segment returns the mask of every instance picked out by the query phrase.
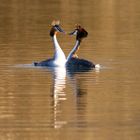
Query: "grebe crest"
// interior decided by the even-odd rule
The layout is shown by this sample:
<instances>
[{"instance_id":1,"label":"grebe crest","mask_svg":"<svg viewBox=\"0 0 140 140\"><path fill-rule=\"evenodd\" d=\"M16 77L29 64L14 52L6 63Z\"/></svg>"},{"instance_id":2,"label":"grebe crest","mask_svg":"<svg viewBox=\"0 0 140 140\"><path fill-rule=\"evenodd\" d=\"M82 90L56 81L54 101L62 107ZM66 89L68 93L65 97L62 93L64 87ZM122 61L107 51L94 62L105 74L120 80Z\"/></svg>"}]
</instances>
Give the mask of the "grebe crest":
<instances>
[{"instance_id":1,"label":"grebe crest","mask_svg":"<svg viewBox=\"0 0 140 140\"><path fill-rule=\"evenodd\" d=\"M82 41L82 39L88 36L88 33L85 29L80 26L82 25L76 24L75 27L76 27L74 31L68 34L71 35L76 35L76 40Z\"/></svg>"},{"instance_id":2,"label":"grebe crest","mask_svg":"<svg viewBox=\"0 0 140 140\"><path fill-rule=\"evenodd\" d=\"M60 21L57 20L57 21L54 20L51 25L52 27L50 31L50 36L52 37L58 33L59 32L63 32L63 33L65 32L61 29L60 25Z\"/></svg>"},{"instance_id":3,"label":"grebe crest","mask_svg":"<svg viewBox=\"0 0 140 140\"><path fill-rule=\"evenodd\" d=\"M82 41L82 39L88 36L88 32L78 24L77 26L76 24L76 29L75 29L77 32L76 39L80 41Z\"/></svg>"}]
</instances>

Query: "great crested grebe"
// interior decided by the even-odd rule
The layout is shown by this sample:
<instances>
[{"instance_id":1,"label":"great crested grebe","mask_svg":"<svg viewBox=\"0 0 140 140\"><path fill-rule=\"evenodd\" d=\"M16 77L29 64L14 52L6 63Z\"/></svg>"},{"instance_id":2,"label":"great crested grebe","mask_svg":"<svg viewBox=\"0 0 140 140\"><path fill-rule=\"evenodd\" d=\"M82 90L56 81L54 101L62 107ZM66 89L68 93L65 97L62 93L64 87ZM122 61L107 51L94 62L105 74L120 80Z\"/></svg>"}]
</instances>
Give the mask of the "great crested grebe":
<instances>
[{"instance_id":1,"label":"great crested grebe","mask_svg":"<svg viewBox=\"0 0 140 140\"><path fill-rule=\"evenodd\" d=\"M83 28L79 25L76 25L76 29L72 32L68 34L71 35L76 35L76 41L75 45L72 50L69 54L67 58L66 65L66 66L70 68L70 67L73 68L85 68L89 69L91 68L95 68L95 65L91 62L87 60L78 58L78 55L77 57L76 53L78 50L80 46L80 44L83 38L87 37L88 36L88 32Z\"/></svg>"},{"instance_id":2,"label":"great crested grebe","mask_svg":"<svg viewBox=\"0 0 140 140\"><path fill-rule=\"evenodd\" d=\"M64 53L59 45L58 40L57 42L56 34L59 32L65 32L60 28L59 23L60 25L59 21L53 21L52 23L52 27L50 31L50 35L52 38L55 50L54 57L50 59L39 62L40 63L35 62L34 65L37 66L55 67L63 66L63 67L65 66L70 69L80 69L84 68L88 69L95 68L95 65L91 62L87 60L78 58L78 55L77 57L76 53L78 50L81 42L83 38L87 37L88 33L86 30L79 25L77 25L75 30L71 33L68 34L71 35L76 35L76 43L75 45L69 54L67 58L67 60Z\"/></svg>"},{"instance_id":3,"label":"great crested grebe","mask_svg":"<svg viewBox=\"0 0 140 140\"><path fill-rule=\"evenodd\" d=\"M46 66L50 67L61 66L65 66L66 62L66 58L64 53L61 48L57 40L57 37L56 36L58 32L63 32L63 33L65 32L61 29L59 24L61 23L58 21L53 21L52 23L52 27L50 31L50 35L52 39L54 46L55 51L54 56L55 57L39 62L40 63L35 62L34 65L37 66Z\"/></svg>"}]
</instances>

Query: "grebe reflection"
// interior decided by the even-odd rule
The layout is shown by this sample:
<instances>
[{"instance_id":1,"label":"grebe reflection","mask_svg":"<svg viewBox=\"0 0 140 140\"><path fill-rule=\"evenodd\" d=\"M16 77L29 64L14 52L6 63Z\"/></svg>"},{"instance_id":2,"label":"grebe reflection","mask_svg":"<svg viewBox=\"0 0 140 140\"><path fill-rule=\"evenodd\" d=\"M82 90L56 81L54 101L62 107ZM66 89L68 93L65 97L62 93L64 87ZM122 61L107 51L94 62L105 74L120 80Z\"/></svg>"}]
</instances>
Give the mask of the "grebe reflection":
<instances>
[{"instance_id":1,"label":"grebe reflection","mask_svg":"<svg viewBox=\"0 0 140 140\"><path fill-rule=\"evenodd\" d=\"M54 128L60 128L65 125L67 124L67 120L65 120L65 119L61 113L63 112L61 106L62 105L67 101L67 97L65 89L66 89L66 80L71 80L67 83L71 83L72 88L73 86L73 91L76 96L77 99L79 95L82 94L83 90L80 88L79 83L75 78L76 73L77 74L81 74L85 72L88 72L88 70L80 73L77 73L77 71L72 71L72 72L65 67L50 67L48 68L52 75L52 80L53 78L52 87L52 92L51 96L53 100L52 100L54 120L53 121Z\"/></svg>"}]
</instances>

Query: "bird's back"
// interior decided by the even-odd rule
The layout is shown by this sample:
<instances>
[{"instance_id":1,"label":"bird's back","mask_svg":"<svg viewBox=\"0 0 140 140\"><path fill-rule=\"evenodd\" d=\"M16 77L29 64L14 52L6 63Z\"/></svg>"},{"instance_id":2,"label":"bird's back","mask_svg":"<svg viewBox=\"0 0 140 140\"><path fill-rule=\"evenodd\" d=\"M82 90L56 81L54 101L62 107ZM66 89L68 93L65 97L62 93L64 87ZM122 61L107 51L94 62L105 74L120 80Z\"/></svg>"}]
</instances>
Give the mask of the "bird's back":
<instances>
[{"instance_id":1,"label":"bird's back","mask_svg":"<svg viewBox=\"0 0 140 140\"><path fill-rule=\"evenodd\" d=\"M71 58L67 63L67 67L71 67L72 69L72 67L77 68L84 68L88 69L95 68L95 65L91 62L87 60L78 58Z\"/></svg>"},{"instance_id":2,"label":"bird's back","mask_svg":"<svg viewBox=\"0 0 140 140\"><path fill-rule=\"evenodd\" d=\"M51 66L54 59L52 58L50 58L50 59L39 62L34 62L34 65L37 66Z\"/></svg>"}]
</instances>

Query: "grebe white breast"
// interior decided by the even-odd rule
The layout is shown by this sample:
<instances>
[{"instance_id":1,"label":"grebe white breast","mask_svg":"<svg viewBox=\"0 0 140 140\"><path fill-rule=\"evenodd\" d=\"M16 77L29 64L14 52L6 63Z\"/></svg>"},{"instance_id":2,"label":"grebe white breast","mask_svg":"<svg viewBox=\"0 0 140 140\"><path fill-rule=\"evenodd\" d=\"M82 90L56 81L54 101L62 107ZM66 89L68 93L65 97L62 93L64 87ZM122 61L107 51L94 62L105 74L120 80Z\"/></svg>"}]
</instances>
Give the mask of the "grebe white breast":
<instances>
[{"instance_id":1,"label":"grebe white breast","mask_svg":"<svg viewBox=\"0 0 140 140\"><path fill-rule=\"evenodd\" d=\"M53 21L52 23L52 27L50 31L50 35L52 39L55 51L53 58L48 59L40 62L39 63L35 62L34 65L37 66L46 66L50 67L61 66L65 66L66 60L66 59L65 55L60 46L57 40L57 37L56 36L58 32L63 32L64 34L64 32L61 28L59 24L61 23L58 21Z\"/></svg>"},{"instance_id":2,"label":"grebe white breast","mask_svg":"<svg viewBox=\"0 0 140 140\"><path fill-rule=\"evenodd\" d=\"M76 53L78 50L80 46L81 42L83 39L84 38L88 36L88 32L83 28L79 25L76 25L76 29L72 32L68 34L71 35L76 35L76 42L72 50L69 54L67 58L66 65L67 67L72 68L87 68L87 69L91 68L95 68L95 64L94 64L91 62L85 59L82 59L78 58L78 57Z\"/></svg>"}]
</instances>

